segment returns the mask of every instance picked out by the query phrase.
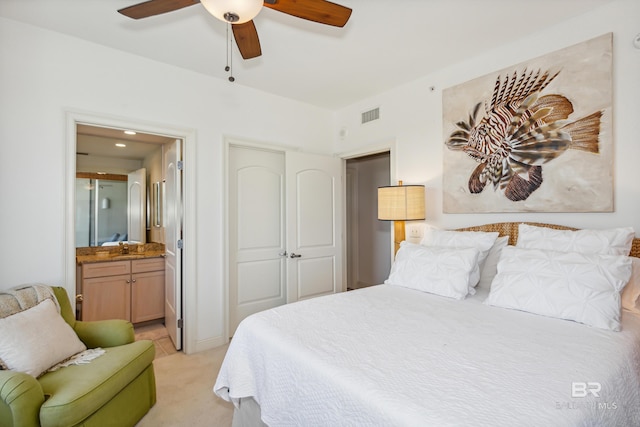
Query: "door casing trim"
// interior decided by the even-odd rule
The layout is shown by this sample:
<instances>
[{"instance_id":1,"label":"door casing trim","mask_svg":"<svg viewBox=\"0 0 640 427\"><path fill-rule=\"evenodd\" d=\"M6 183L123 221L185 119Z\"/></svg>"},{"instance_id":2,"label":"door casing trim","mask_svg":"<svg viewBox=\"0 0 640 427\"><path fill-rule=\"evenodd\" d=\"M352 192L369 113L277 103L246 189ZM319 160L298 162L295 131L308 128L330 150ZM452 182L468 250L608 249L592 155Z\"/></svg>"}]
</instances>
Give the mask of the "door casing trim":
<instances>
[{"instance_id":1,"label":"door casing trim","mask_svg":"<svg viewBox=\"0 0 640 427\"><path fill-rule=\"evenodd\" d=\"M76 160L76 125L81 124L122 129L128 129L184 140L183 157L186 166L183 177L183 238L184 242L182 275L183 279L182 295L184 328L183 329L183 352L190 354L200 350L197 340L197 302L196 298L197 292L196 257L187 254L195 254L197 246L196 221L196 134L194 129L167 126L162 124L96 113L67 109L65 113L65 194L64 209L65 227L62 245L64 268L64 284L71 301L75 301L76 273L75 250L75 182Z\"/></svg>"}]
</instances>

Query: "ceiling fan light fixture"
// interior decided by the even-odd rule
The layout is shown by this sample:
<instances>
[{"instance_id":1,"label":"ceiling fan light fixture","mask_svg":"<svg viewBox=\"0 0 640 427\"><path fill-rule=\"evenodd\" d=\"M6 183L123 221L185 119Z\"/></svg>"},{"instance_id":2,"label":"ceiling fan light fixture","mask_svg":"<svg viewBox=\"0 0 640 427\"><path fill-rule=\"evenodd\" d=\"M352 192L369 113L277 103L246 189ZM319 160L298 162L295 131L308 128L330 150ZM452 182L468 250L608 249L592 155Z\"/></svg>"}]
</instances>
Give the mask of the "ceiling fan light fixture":
<instances>
[{"instance_id":1,"label":"ceiling fan light fixture","mask_svg":"<svg viewBox=\"0 0 640 427\"><path fill-rule=\"evenodd\" d=\"M263 0L201 0L201 2L208 12L221 21L234 24L240 24L248 22L255 18L263 7Z\"/></svg>"}]
</instances>

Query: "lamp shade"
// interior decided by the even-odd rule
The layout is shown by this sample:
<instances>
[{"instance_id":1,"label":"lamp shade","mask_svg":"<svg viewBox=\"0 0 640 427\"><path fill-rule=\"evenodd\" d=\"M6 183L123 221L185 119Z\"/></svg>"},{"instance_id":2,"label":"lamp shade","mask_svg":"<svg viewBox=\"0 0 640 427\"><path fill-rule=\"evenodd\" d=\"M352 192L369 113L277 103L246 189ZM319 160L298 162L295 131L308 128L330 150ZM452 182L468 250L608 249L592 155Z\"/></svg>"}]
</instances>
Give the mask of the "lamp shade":
<instances>
[{"instance_id":1,"label":"lamp shade","mask_svg":"<svg viewBox=\"0 0 640 427\"><path fill-rule=\"evenodd\" d=\"M263 0L201 0L201 2L208 12L223 22L229 22L235 24L240 24L248 22L257 16L263 6Z\"/></svg>"},{"instance_id":2,"label":"lamp shade","mask_svg":"<svg viewBox=\"0 0 640 427\"><path fill-rule=\"evenodd\" d=\"M425 220L425 195L424 186L420 185L403 185L399 186L378 187L378 220L406 221L415 220Z\"/></svg>"}]
</instances>

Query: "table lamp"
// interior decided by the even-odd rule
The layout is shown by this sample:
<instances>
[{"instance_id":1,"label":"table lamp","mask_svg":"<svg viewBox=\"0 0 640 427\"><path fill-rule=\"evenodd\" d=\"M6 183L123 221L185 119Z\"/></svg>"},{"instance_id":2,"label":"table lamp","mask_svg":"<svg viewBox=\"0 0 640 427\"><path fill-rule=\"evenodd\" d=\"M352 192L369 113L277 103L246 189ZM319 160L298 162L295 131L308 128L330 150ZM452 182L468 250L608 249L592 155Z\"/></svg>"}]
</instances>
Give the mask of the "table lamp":
<instances>
[{"instance_id":1,"label":"table lamp","mask_svg":"<svg viewBox=\"0 0 640 427\"><path fill-rule=\"evenodd\" d=\"M399 250L400 244L405 238L405 221L418 220L425 220L425 187L422 185L404 185L400 180L397 186L386 186L378 188L378 220L394 221L394 241L395 253Z\"/></svg>"}]
</instances>

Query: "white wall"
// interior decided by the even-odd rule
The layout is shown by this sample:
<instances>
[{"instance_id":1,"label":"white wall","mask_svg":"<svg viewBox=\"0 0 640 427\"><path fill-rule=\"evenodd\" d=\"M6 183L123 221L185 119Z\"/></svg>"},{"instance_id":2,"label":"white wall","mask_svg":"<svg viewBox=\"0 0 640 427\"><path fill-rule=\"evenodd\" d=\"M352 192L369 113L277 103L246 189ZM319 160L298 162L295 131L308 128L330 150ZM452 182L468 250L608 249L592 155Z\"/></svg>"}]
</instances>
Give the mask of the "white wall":
<instances>
[{"instance_id":1,"label":"white wall","mask_svg":"<svg viewBox=\"0 0 640 427\"><path fill-rule=\"evenodd\" d=\"M328 111L257 91L45 30L0 18L0 137L2 166L0 170L0 233L3 243L0 247L1 289L32 281L63 285L65 270L64 244L65 208L66 111L76 111L167 127L193 130L195 136L196 165L185 165L196 168L195 182L186 183L197 190L187 209L195 210L197 241L193 251L185 256L196 258L190 297L197 302L197 311L187 327L196 342L195 351L223 341L224 292L223 273L223 189L224 181L223 136L230 135L277 145L298 146L305 150L317 152L330 152L332 115ZM73 294L74 283L64 283Z\"/></svg>"},{"instance_id":2,"label":"white wall","mask_svg":"<svg viewBox=\"0 0 640 427\"><path fill-rule=\"evenodd\" d=\"M551 28L541 28L538 34L521 40L512 34L505 38L506 44L502 47L426 76L414 82L359 102L337 112L334 133L335 152L347 152L390 140L396 140L396 179L401 179L408 184L425 184L427 188L427 224L449 228L504 221L537 221L585 227L631 226L640 232L640 94L640 50L633 47L632 40L640 31L640 2L633 0L618 0L589 13ZM489 73L601 35L613 31L614 57L613 65L614 163L614 181L615 213L549 213L491 214L471 215L442 213L442 184L444 140L442 126L442 90ZM380 106L381 121L359 125L361 111ZM339 138L340 129L346 129L347 137ZM534 16L530 25L536 25ZM448 37L456 37L453 31ZM446 37L439 42L446 43Z\"/></svg>"}]
</instances>

